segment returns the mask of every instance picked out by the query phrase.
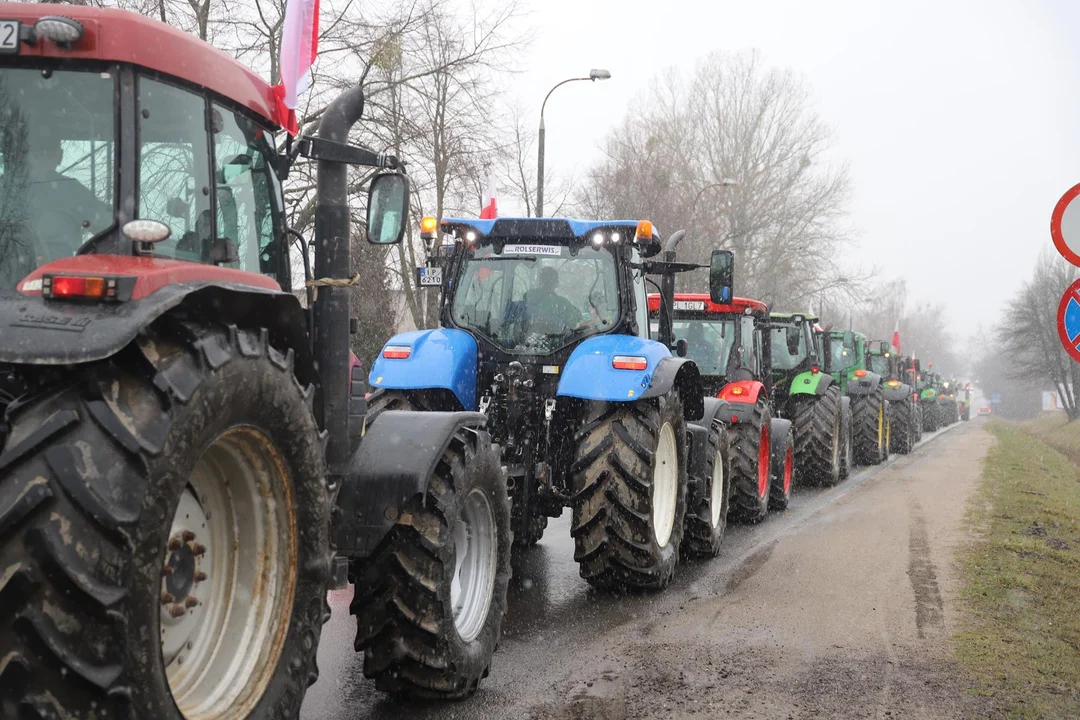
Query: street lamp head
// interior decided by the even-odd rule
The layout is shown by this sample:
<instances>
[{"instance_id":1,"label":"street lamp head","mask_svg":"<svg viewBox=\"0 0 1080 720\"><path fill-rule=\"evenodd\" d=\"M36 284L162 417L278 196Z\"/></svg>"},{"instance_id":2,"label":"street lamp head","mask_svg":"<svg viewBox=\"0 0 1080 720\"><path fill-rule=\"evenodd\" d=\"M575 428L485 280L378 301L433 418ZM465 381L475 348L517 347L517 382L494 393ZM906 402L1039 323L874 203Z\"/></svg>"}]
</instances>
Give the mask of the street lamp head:
<instances>
[{"instance_id":1,"label":"street lamp head","mask_svg":"<svg viewBox=\"0 0 1080 720\"><path fill-rule=\"evenodd\" d=\"M592 81L610 79L611 74L608 70L604 69L591 69L589 75L589 79L594 80Z\"/></svg>"}]
</instances>

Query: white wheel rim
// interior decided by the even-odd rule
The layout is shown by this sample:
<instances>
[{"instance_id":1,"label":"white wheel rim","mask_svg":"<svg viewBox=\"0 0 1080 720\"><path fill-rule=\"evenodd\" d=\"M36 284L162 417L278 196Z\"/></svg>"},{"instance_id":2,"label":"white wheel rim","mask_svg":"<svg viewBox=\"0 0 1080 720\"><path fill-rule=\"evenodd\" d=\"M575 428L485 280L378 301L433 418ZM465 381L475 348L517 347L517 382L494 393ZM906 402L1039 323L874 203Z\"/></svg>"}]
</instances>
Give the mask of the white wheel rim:
<instances>
[{"instance_id":1,"label":"white wheel rim","mask_svg":"<svg viewBox=\"0 0 1080 720\"><path fill-rule=\"evenodd\" d=\"M716 529L722 520L724 497L724 466L722 452L718 449L715 456L714 460L710 492L710 516L711 528Z\"/></svg>"},{"instance_id":2,"label":"white wheel rim","mask_svg":"<svg viewBox=\"0 0 1080 720\"><path fill-rule=\"evenodd\" d=\"M298 568L298 530L291 484L283 459L265 434L251 427L234 427L219 436L199 458L177 507L163 559L160 617L162 655L169 687L178 708L186 720L247 717L263 695L277 666L288 631Z\"/></svg>"},{"instance_id":3,"label":"white wheel rim","mask_svg":"<svg viewBox=\"0 0 1080 720\"><path fill-rule=\"evenodd\" d=\"M451 588L451 602L456 630L462 639L467 642L474 640L484 627L490 610L495 584L497 545L494 514L487 496L479 489L474 489L465 498L459 520L455 522L452 531L455 555L455 568Z\"/></svg>"},{"instance_id":4,"label":"white wheel rim","mask_svg":"<svg viewBox=\"0 0 1080 720\"><path fill-rule=\"evenodd\" d=\"M664 548L670 540L674 526L678 491L678 467L677 446L674 431L670 423L666 423L661 427L655 458L655 466L653 476L652 505L652 516L654 533L657 544Z\"/></svg>"}]
</instances>

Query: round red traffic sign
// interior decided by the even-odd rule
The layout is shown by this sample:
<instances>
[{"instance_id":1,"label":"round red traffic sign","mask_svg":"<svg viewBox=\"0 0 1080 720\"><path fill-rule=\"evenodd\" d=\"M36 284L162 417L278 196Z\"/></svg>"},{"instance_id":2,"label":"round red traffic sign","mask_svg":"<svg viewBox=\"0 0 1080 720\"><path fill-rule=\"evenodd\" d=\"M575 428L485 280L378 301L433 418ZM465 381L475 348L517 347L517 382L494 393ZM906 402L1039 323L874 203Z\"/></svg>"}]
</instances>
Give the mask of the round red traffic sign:
<instances>
[{"instance_id":1,"label":"round red traffic sign","mask_svg":"<svg viewBox=\"0 0 1080 720\"><path fill-rule=\"evenodd\" d=\"M1066 351L1075 361L1080 362L1080 278L1071 284L1062 297L1058 307L1057 322L1059 337Z\"/></svg>"},{"instance_id":2,"label":"round red traffic sign","mask_svg":"<svg viewBox=\"0 0 1080 720\"><path fill-rule=\"evenodd\" d=\"M1051 235L1055 246L1060 254L1073 265L1080 266L1080 203L1077 199L1080 195L1080 183L1069 189L1061 198L1054 208L1051 219Z\"/></svg>"}]
</instances>

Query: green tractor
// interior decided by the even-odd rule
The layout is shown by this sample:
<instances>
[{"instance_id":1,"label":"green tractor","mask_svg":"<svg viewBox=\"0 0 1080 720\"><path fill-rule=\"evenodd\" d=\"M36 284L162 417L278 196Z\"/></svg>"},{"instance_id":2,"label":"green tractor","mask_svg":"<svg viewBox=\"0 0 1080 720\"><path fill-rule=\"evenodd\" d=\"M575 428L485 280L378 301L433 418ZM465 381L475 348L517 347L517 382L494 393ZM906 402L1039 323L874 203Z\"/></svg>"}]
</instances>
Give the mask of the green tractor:
<instances>
[{"instance_id":1,"label":"green tractor","mask_svg":"<svg viewBox=\"0 0 1080 720\"><path fill-rule=\"evenodd\" d=\"M817 318L806 314L771 313L769 318L774 404L780 416L790 419L793 425L796 471L797 476L809 484L834 486L846 475L842 473L845 458L851 446L849 424L844 423L844 406L841 387L828 372L823 371L822 345L815 336L814 329Z\"/></svg>"},{"instance_id":2,"label":"green tractor","mask_svg":"<svg viewBox=\"0 0 1080 720\"><path fill-rule=\"evenodd\" d=\"M840 382L841 391L851 398L852 422L851 429L855 463L867 465L877 465L888 459L890 438L889 420L882 376L868 368L868 340L866 334L850 331L832 331L828 333L828 360L827 371Z\"/></svg>"},{"instance_id":3,"label":"green tractor","mask_svg":"<svg viewBox=\"0 0 1080 720\"><path fill-rule=\"evenodd\" d=\"M919 399L919 378L922 372L920 359L910 356L901 356L899 362L901 373L901 380L911 388L910 394L913 402L915 417L915 443L921 442L924 429L923 409Z\"/></svg>"},{"instance_id":4,"label":"green tractor","mask_svg":"<svg viewBox=\"0 0 1080 720\"><path fill-rule=\"evenodd\" d=\"M939 406L939 396L941 392L941 381L939 375L930 371L931 363L928 367L928 371L920 375L918 383L919 403L922 412L923 430L928 433L935 432L943 426L942 412Z\"/></svg>"},{"instance_id":5,"label":"green tractor","mask_svg":"<svg viewBox=\"0 0 1080 720\"><path fill-rule=\"evenodd\" d=\"M911 451L918 440L918 428L917 405L914 396L914 388L908 383L902 360L897 349L886 341L871 342L868 347L869 369L884 378L883 392L887 405L890 452L906 454Z\"/></svg>"},{"instance_id":6,"label":"green tractor","mask_svg":"<svg viewBox=\"0 0 1080 720\"><path fill-rule=\"evenodd\" d=\"M943 420L942 425L945 426L953 424L960 420L960 415L958 405L957 394L959 383L955 378L951 378L942 382L942 391L939 395L939 405Z\"/></svg>"}]
</instances>

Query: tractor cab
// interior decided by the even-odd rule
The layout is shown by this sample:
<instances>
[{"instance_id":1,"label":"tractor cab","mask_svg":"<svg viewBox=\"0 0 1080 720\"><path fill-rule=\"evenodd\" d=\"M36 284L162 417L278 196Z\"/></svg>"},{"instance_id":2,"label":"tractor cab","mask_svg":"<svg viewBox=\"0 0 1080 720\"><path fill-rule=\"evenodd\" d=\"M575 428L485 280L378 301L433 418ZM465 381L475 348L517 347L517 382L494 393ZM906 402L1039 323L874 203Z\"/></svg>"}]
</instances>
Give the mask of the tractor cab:
<instances>
[{"instance_id":1,"label":"tractor cab","mask_svg":"<svg viewBox=\"0 0 1080 720\"><path fill-rule=\"evenodd\" d=\"M706 394L715 395L729 382L741 380L758 380L764 382L770 366L769 353L771 348L763 335L762 326L767 315L766 305L756 300L736 297L726 304L714 303L708 294L675 293L673 306L674 312L673 329L676 340L686 344L686 356L697 364ZM653 334L658 333L661 295L653 293L648 296L650 319Z\"/></svg>"},{"instance_id":2,"label":"tractor cab","mask_svg":"<svg viewBox=\"0 0 1080 720\"><path fill-rule=\"evenodd\" d=\"M5 56L0 86L0 186L4 210L0 228L0 292L42 293L43 266L60 260L62 269L77 255L134 256L207 265L260 274L270 280L261 284L291 289L290 266L275 135L275 100L270 89L254 74L207 45L193 47L178 30L153 28L154 35L164 35L165 48L151 56L139 52L137 38L149 31L146 20L106 10L99 21L111 26L106 34L97 23L56 16L41 18L34 6L9 5L4 14L23 29L14 55ZM183 64L215 67L196 87L179 82L169 75L184 76ZM44 287L44 294L79 293L76 288ZM123 297L128 290L118 285L113 296ZM131 59L96 60L108 56Z\"/></svg>"},{"instance_id":3,"label":"tractor cab","mask_svg":"<svg viewBox=\"0 0 1080 720\"><path fill-rule=\"evenodd\" d=\"M771 366L774 386L786 397L797 377L800 387L818 382L823 374L823 359L819 353L820 344L814 334L814 327L819 319L808 314L772 313L769 317L769 329L771 341ZM807 377L798 377L809 373Z\"/></svg>"}]
</instances>

